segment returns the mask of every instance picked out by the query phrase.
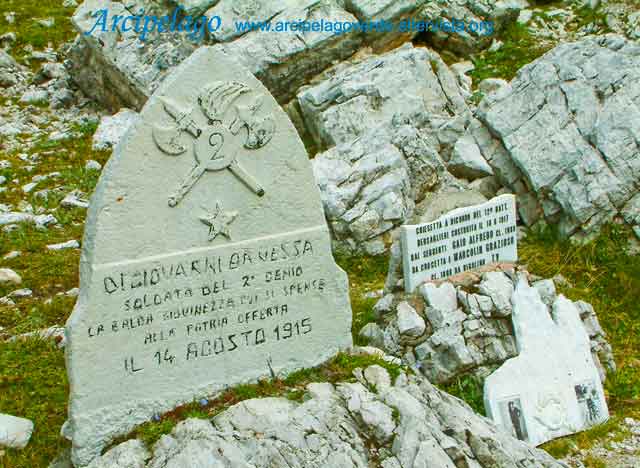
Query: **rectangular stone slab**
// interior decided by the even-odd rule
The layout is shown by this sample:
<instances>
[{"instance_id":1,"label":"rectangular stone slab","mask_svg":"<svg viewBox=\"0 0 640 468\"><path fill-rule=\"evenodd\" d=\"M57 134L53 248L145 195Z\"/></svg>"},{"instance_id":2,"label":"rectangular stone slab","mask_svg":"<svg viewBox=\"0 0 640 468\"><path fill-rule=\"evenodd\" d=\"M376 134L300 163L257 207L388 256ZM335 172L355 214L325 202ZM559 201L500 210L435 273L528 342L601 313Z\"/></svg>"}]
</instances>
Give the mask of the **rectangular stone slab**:
<instances>
[{"instance_id":1,"label":"rectangular stone slab","mask_svg":"<svg viewBox=\"0 0 640 468\"><path fill-rule=\"evenodd\" d=\"M330 236L306 151L290 121L264 86L232 57L211 48L200 48L169 76L142 110L140 119L118 145L103 172L90 204L83 245L79 299L66 327L66 354L70 388L69 423L66 431L73 439L72 458L77 467L87 465L111 439L180 404L211 395L233 385L317 365L351 345L351 315L346 274L336 265L331 253Z\"/></svg>"},{"instance_id":2,"label":"rectangular stone slab","mask_svg":"<svg viewBox=\"0 0 640 468\"><path fill-rule=\"evenodd\" d=\"M506 194L494 198L485 203L456 209L432 222L415 225L403 225L401 230L402 257L406 292L411 292L424 281L445 279L450 276L479 267L486 264L498 262L517 262L516 204L514 195Z\"/></svg>"}]
</instances>

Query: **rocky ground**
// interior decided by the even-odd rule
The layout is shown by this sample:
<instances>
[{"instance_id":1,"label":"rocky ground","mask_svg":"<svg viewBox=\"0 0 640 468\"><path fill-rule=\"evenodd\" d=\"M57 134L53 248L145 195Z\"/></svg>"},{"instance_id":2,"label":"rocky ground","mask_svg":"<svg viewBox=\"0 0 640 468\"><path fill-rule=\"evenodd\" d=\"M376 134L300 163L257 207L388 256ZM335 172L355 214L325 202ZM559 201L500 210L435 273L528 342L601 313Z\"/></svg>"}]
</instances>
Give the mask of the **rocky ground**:
<instances>
[{"instance_id":1,"label":"rocky ground","mask_svg":"<svg viewBox=\"0 0 640 468\"><path fill-rule=\"evenodd\" d=\"M605 385L613 420L602 427L543 446L553 455L573 467L640 466L640 307L640 259L626 250L632 229L640 230L640 154L622 131L640 123L640 14L634 1L519 2L501 30L488 40L476 37L459 43L440 36L418 36L400 48L382 41L346 37L319 61L313 59L327 42L282 45L282 55L250 62L259 42L254 38L219 38L222 47L241 53L288 111L308 146L341 266L350 274L355 340L360 344L374 344L402 357L415 356L438 331L438 320L422 313L420 337L401 336L396 324L378 303L389 295L387 313L404 300L395 290L397 258L394 229L407 220L432 219L445 210L508 191L518 194L521 222L534 227L523 232L520 257L536 281L554 278L553 286L573 300L591 304L601 324L590 333L596 354L609 374ZM63 327L78 294L78 265L87 203L112 146L137 114L122 110L115 119L108 118L123 104L138 110L173 61L157 73L140 66L135 82L119 79L109 88L79 42L70 21L79 1L4 0L0 6L0 412L23 416L35 422L35 431L26 449L0 449L0 467L46 467L61 452L60 468L68 442L58 434L66 416L67 387L63 353ZM134 440L104 456L104 467L117 457L133 457L130 466L180 466L181 457L198 444L218 448L230 443L225 431L235 426L242 441L228 457L249 457L256 439L260 456L271 457L277 448L260 437L269 429L285 447L296 447L283 427L287 422L268 413L269 425L237 423L265 406L276 405L305 432L304 418L318 417L327 399L340 399L325 416L327 425L341 423L346 429L342 440L320 430L317 455L331 448L336 458L350 452L351 466L423 466L403 460L403 447L425 459L446 455L460 464L465 457L496 467L492 451L449 431L451 412L477 422L470 409L432 387L426 379L403 374L389 386L381 358L344 357L302 378L243 387L197 407L162 416L130 436ZM511 356L514 352L504 311L496 307L477 319L461 317L459 334L442 345L455 351L454 365L427 359L424 374L482 414L482 368ZM434 443L426 434L411 440L403 408L413 403L405 391L421 401L421 408L440 414ZM157 64L156 55L179 62L181 47L168 45L162 54L152 47L136 50L134 59ZM554 145L533 148L518 132L522 124L525 119L531 132ZM568 147L579 147L586 167L556 158ZM483 14L482 2L468 2L467 14ZM578 245L565 241L567 233L590 242ZM352 15L349 11L334 8L317 14ZM455 2L443 2L442 10L455 15ZM517 75L518 70L552 49L551 53ZM485 335L498 336L485 355ZM403 433L397 444L389 444L389 433ZM213 424L187 418L215 416ZM312 456L296 452L301 467ZM555 466L544 454L535 454L536 460ZM382 380L372 386L366 372ZM120 50L115 41L104 55ZM524 119L529 102L537 108ZM558 234L541 220L560 226ZM476 326L485 333L462 333ZM346 443L355 427L361 433ZM576 60L578 56L596 57L591 61ZM512 453L528 453L519 445Z\"/></svg>"}]
</instances>

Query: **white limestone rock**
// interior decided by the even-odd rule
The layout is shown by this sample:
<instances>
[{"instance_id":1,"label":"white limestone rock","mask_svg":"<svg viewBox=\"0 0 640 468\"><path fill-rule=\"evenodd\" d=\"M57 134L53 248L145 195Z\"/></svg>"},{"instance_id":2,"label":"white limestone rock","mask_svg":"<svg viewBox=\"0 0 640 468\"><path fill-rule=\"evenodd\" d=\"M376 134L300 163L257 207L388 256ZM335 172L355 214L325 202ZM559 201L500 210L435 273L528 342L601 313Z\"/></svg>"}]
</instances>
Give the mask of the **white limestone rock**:
<instances>
[{"instance_id":1,"label":"white limestone rock","mask_svg":"<svg viewBox=\"0 0 640 468\"><path fill-rule=\"evenodd\" d=\"M94 150L101 151L107 150L115 146L121 140L124 135L131 127L135 125L139 118L139 113L125 108L118 111L114 116L106 116L102 118L98 127L93 137L93 142L92 146Z\"/></svg>"},{"instance_id":2,"label":"white limestone rock","mask_svg":"<svg viewBox=\"0 0 640 468\"><path fill-rule=\"evenodd\" d=\"M433 283L425 283L419 287L419 291L426 303L428 307L441 311L443 313L451 313L457 309L457 296L455 288L450 282L443 282L440 286Z\"/></svg>"},{"instance_id":3,"label":"white limestone rock","mask_svg":"<svg viewBox=\"0 0 640 468\"><path fill-rule=\"evenodd\" d=\"M20 276L14 271L10 269L6 268L0 268L0 284L11 283L17 285L21 284L22 280Z\"/></svg>"},{"instance_id":4,"label":"white limestone rock","mask_svg":"<svg viewBox=\"0 0 640 468\"><path fill-rule=\"evenodd\" d=\"M447 164L449 171L454 175L471 181L480 178L493 175L493 171L482 155L478 146L473 138L469 135L465 135L458 140L455 145L450 159Z\"/></svg>"},{"instance_id":5,"label":"white limestone rock","mask_svg":"<svg viewBox=\"0 0 640 468\"><path fill-rule=\"evenodd\" d=\"M411 189L408 164L401 151L387 140L389 136L377 134L370 140L341 145L316 156L312 161L315 178L320 189L326 216L333 229L335 240L345 251L367 250L367 243L379 239L393 228L401 223L412 213L414 206Z\"/></svg>"},{"instance_id":6,"label":"white limestone rock","mask_svg":"<svg viewBox=\"0 0 640 468\"><path fill-rule=\"evenodd\" d=\"M354 31L341 34L323 30L302 34L298 31L275 33L267 31L256 31L246 34L235 40L217 45L223 52L235 57L257 77L270 91L278 101L282 103L290 101L301 86L330 66L351 56L363 45L366 36ZM320 0L315 2L299 1L295 7L287 9L273 18L272 22L323 21L327 23L349 23L357 21L356 17L344 9L342 0Z\"/></svg>"},{"instance_id":7,"label":"white limestone rock","mask_svg":"<svg viewBox=\"0 0 640 468\"><path fill-rule=\"evenodd\" d=\"M397 324L400 334L412 337L419 337L426 331L426 325L424 320L408 302L400 302L397 307Z\"/></svg>"},{"instance_id":8,"label":"white limestone rock","mask_svg":"<svg viewBox=\"0 0 640 468\"><path fill-rule=\"evenodd\" d=\"M150 454L144 443L139 440L130 440L116 446L108 451L103 456L89 464L86 468L144 468L147 466L146 461L150 458Z\"/></svg>"},{"instance_id":9,"label":"white limestone rock","mask_svg":"<svg viewBox=\"0 0 640 468\"><path fill-rule=\"evenodd\" d=\"M442 191L446 186L455 189L462 185L446 171L446 167L434 147L434 141L427 131L410 125L396 125L390 122L390 126L383 126L369 130L364 136L348 143L341 144L317 155L312 161L315 177L320 189L326 216L332 226L336 248L350 253L360 253L379 254L380 244L386 249L393 235L393 230L410 218L414 213L415 202L424 199L427 194Z\"/></svg>"},{"instance_id":10,"label":"white limestone rock","mask_svg":"<svg viewBox=\"0 0 640 468\"><path fill-rule=\"evenodd\" d=\"M194 16L197 16L203 13L209 8L219 2L221 0L176 0L175 3L184 9L186 14ZM212 16L209 11L205 14L209 17Z\"/></svg>"},{"instance_id":11,"label":"white limestone rock","mask_svg":"<svg viewBox=\"0 0 640 468\"><path fill-rule=\"evenodd\" d=\"M185 34L175 33L151 34L143 44L134 31L118 31L78 37L71 50L70 59L74 79L83 91L112 110L125 106L139 111L160 84L177 66L198 47ZM277 33L265 31L253 31L231 41L217 44L221 51L235 57L262 81L280 103L288 102L299 87L335 62L348 58L363 44L364 36L358 33L335 34L328 31L315 31L305 34L295 31ZM285 3L293 5L274 17L271 22L323 21L328 22L355 22L357 18L342 8L342 1L330 0L310 1L300 0ZM110 16L130 14L121 3L107 0L85 0L73 16L73 23L80 34L89 31L95 23L90 13L97 9L109 9ZM228 2L224 5L230 5L243 16L249 12L262 10L264 2L240 1ZM144 12L161 16L172 13L170 4L153 2ZM190 7L198 8L215 6L213 1L189 0ZM223 22L231 24L231 18L223 16ZM277 9L275 2L269 2Z\"/></svg>"},{"instance_id":12,"label":"white limestone rock","mask_svg":"<svg viewBox=\"0 0 640 468\"><path fill-rule=\"evenodd\" d=\"M286 11L300 6L305 3L300 0L264 0L257 4L249 0L214 0L217 3L205 13L209 18L217 16L223 19L219 28L209 35L217 42L228 42L248 33L236 27L237 23L252 22L257 23L270 21L273 18ZM202 2L202 0L188 0L193 1ZM271 22L275 27L275 22Z\"/></svg>"},{"instance_id":13,"label":"white limestone rock","mask_svg":"<svg viewBox=\"0 0 640 468\"><path fill-rule=\"evenodd\" d=\"M360 337L365 339L370 345L377 347L383 346L384 340L384 336L382 330L377 323L370 322L365 325L358 333Z\"/></svg>"},{"instance_id":14,"label":"white limestone rock","mask_svg":"<svg viewBox=\"0 0 640 468\"><path fill-rule=\"evenodd\" d=\"M353 373L360 379L372 378L377 384L366 385L362 383L310 384L303 402L299 403L282 398L268 398L249 400L239 403L209 421L189 419L178 424L169 435L162 436L155 446L148 462L139 464L146 455L141 448L132 448L131 440L118 452L104 454L95 464L109 456L112 461L117 453L132 458L131 467L158 468L175 468L193 466L249 468L254 467L288 468L297 467L366 468L375 462L386 468L429 466L445 467L466 466L480 468L503 466L534 466L542 468L559 468L563 466L544 451L535 449L500 431L459 400L440 391L422 377L402 374L392 383L387 372L377 365ZM97 465L90 468L124 468L125 465ZM371 440L377 441L373 449Z\"/></svg>"},{"instance_id":15,"label":"white limestone rock","mask_svg":"<svg viewBox=\"0 0 640 468\"><path fill-rule=\"evenodd\" d=\"M9 212L5 213L0 213L0 226L28 222L34 223L38 229L44 229L49 226L57 223L56 219L52 214L34 215L32 213L16 212Z\"/></svg>"},{"instance_id":16,"label":"white limestone rock","mask_svg":"<svg viewBox=\"0 0 640 468\"><path fill-rule=\"evenodd\" d=\"M76 240L70 240L65 242L54 244L47 245L47 250L56 251L70 249L75 249L80 248L80 243Z\"/></svg>"},{"instance_id":17,"label":"white limestone rock","mask_svg":"<svg viewBox=\"0 0 640 468\"><path fill-rule=\"evenodd\" d=\"M519 355L507 361L484 381L485 406L487 413L499 427L518 438L536 446L552 439L580 431L601 423L608 419L608 411L600 376L592 358L589 337L581 321L578 309L573 303L560 294L554 301L551 314L541 299L537 289L528 285L526 278L522 276L518 281L513 297L514 307L512 317Z\"/></svg>"},{"instance_id":18,"label":"white limestone rock","mask_svg":"<svg viewBox=\"0 0 640 468\"><path fill-rule=\"evenodd\" d=\"M487 78L478 83L478 90L482 92L485 96L495 92L502 90L503 88L510 89L510 84L505 80L497 78Z\"/></svg>"},{"instance_id":19,"label":"white limestone rock","mask_svg":"<svg viewBox=\"0 0 640 468\"><path fill-rule=\"evenodd\" d=\"M98 171L102 169L102 165L98 162L94 160L88 160L86 164L85 165L85 169L94 171L92 170Z\"/></svg>"},{"instance_id":20,"label":"white limestone rock","mask_svg":"<svg viewBox=\"0 0 640 468\"><path fill-rule=\"evenodd\" d=\"M60 204L60 206L68 208L81 208L85 209L89 207L89 202L81 197L84 195L78 191L74 191L67 194L63 199Z\"/></svg>"},{"instance_id":21,"label":"white limestone rock","mask_svg":"<svg viewBox=\"0 0 640 468\"><path fill-rule=\"evenodd\" d=\"M20 102L27 104L41 104L47 102L49 99L49 94L47 90L41 89L30 89L25 91L21 97Z\"/></svg>"},{"instance_id":22,"label":"white limestone rock","mask_svg":"<svg viewBox=\"0 0 640 468\"><path fill-rule=\"evenodd\" d=\"M27 419L17 417L6 414L0 414L0 447L6 447L16 449L23 449L28 445L34 428L33 422Z\"/></svg>"},{"instance_id":23,"label":"white limestone rock","mask_svg":"<svg viewBox=\"0 0 640 468\"><path fill-rule=\"evenodd\" d=\"M428 126L429 120L438 126L451 119L451 113L460 114L468 111L456 79L437 53L425 48L415 48L408 44L379 56L372 56L350 66L341 65L323 81L316 85L304 88L298 94L298 100L305 122L313 137L317 146L322 149L349 142L364 135L370 129L381 126L388 127L395 121L418 127Z\"/></svg>"},{"instance_id":24,"label":"white limestone rock","mask_svg":"<svg viewBox=\"0 0 640 468\"><path fill-rule=\"evenodd\" d=\"M530 226L542 216L549 222L558 224L562 235L582 239L596 234L602 226L624 212L624 207L638 192L640 177L640 152L635 142L639 139L640 111L634 103L640 95L640 57L637 44L619 35L590 36L577 42L562 44L530 64L522 68L511 84L486 97L479 105L477 115L487 128L473 127L472 132L483 154L502 182L519 196L522 220Z\"/></svg>"},{"instance_id":25,"label":"white limestone rock","mask_svg":"<svg viewBox=\"0 0 640 468\"><path fill-rule=\"evenodd\" d=\"M496 314L503 317L509 316L512 311L512 307L511 300L514 288L513 283L503 272L488 272L483 274L481 283L478 288L480 293L486 296L490 297L496 309Z\"/></svg>"},{"instance_id":26,"label":"white limestone rock","mask_svg":"<svg viewBox=\"0 0 640 468\"><path fill-rule=\"evenodd\" d=\"M95 26L96 18L91 16L96 10L107 9L111 19L114 15L127 16L140 13L134 6L129 10L122 3L109 0L85 0L76 10L72 18L72 22L79 35L69 53L70 73L77 85L88 95L114 111L123 106L139 110L165 77L194 50L195 46L191 44L185 34L175 33L150 34L144 43L140 41L133 30L123 31L121 26L113 33L109 28L107 32L96 31L92 34L84 36ZM161 16L171 14L173 10L169 4L158 2L148 2L145 6L145 14Z\"/></svg>"}]
</instances>

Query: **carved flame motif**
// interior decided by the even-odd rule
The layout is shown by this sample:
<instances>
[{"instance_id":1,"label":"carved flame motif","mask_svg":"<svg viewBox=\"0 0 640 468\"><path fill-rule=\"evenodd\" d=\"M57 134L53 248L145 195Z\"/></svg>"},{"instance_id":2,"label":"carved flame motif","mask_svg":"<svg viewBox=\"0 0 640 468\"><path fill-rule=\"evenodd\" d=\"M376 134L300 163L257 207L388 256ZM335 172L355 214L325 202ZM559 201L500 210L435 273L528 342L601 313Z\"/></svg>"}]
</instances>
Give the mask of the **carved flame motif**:
<instances>
[{"instance_id":1,"label":"carved flame motif","mask_svg":"<svg viewBox=\"0 0 640 468\"><path fill-rule=\"evenodd\" d=\"M262 113L263 98L243 83L233 82L214 82L204 87L197 99L199 108L182 108L175 102L167 98L160 98L164 109L174 122L172 126L158 125L153 126L153 138L157 146L168 155L177 156L187 152L189 148L189 140L193 141L195 165L182 181L180 185L169 197L168 203L170 207L176 207L206 172L214 172L228 170L233 174L258 196L264 196L265 189L241 166L237 159L239 148L233 148L235 136L239 135L241 131L247 132L243 147L248 150L255 150L263 147L271 141L275 131L275 122L272 115Z\"/></svg>"}]
</instances>

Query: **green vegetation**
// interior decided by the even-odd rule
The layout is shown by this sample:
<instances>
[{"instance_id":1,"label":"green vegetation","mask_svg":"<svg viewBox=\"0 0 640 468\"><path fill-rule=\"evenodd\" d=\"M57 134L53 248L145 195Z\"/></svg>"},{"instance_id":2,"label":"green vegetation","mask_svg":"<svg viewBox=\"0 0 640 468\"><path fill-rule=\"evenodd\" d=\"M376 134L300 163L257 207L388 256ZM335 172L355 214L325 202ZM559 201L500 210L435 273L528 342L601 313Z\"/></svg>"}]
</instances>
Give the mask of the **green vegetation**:
<instances>
[{"instance_id":1,"label":"green vegetation","mask_svg":"<svg viewBox=\"0 0 640 468\"><path fill-rule=\"evenodd\" d=\"M34 432L27 448L19 451L8 449L4 456L0 456L0 468L26 468L47 467L57 453L68 445L67 441L60 436L60 429L66 418L66 408L68 390L63 352L55 347L52 342L32 339L9 343L1 343L0 348L0 413L6 413L27 418L34 422Z\"/></svg>"},{"instance_id":2,"label":"green vegetation","mask_svg":"<svg viewBox=\"0 0 640 468\"><path fill-rule=\"evenodd\" d=\"M379 290L383 288L388 267L388 259L386 255L374 257L357 257L337 256L336 260L340 267L347 272L349 279L351 305L353 314L352 332L355 345L367 345L357 334L365 324L375 321L373 313L373 307L380 298L365 298L365 293Z\"/></svg>"},{"instance_id":3,"label":"green vegetation","mask_svg":"<svg viewBox=\"0 0 640 468\"><path fill-rule=\"evenodd\" d=\"M16 271L22 276L23 286L32 289L34 296L17 300L17 307L0 306L0 326L13 335L55 325L63 325L74 303L74 298L56 295L78 286L78 272L79 254L78 250L48 251L46 245L63 242L73 239L81 240L86 210L77 208L58 208L53 213L59 223L59 227L51 227L46 230L39 230L33 225L24 223L11 232L0 231L0 257L15 250L23 252L19 257L2 261L2 266ZM56 208L67 193L76 189L88 194L92 192L97 182L99 171L84 171L85 162L92 158L104 165L110 155L106 152L94 152L91 148L91 136L95 129L95 124L86 124L71 130L77 137L68 140L52 142L44 139L37 142L31 151L38 154L38 174L61 173L57 176L40 182L27 199L35 207ZM17 154L4 154L0 152L0 158L12 162L12 167L0 170L0 174L9 180L18 179L20 185L30 182L34 174L19 167L24 167ZM16 206L25 195L19 190L0 192L0 202ZM52 190L46 200L35 198L35 192L45 189L52 189L63 184L65 189L61 191ZM17 288L11 284L2 284L0 288L0 298ZM48 299L53 299L49 305L44 302Z\"/></svg>"},{"instance_id":4,"label":"green vegetation","mask_svg":"<svg viewBox=\"0 0 640 468\"><path fill-rule=\"evenodd\" d=\"M31 46L35 50L42 50L47 47L57 48L65 42L72 41L76 34L70 20L75 7L62 7L63 0L2 0L2 5L0 19L0 35L10 32L15 32L17 39L13 46L12 55L17 59L29 64L35 69L40 65L36 60L31 63L24 60L30 58L31 52L24 48ZM46 27L38 23L39 20L52 18L55 23L52 27ZM8 12L15 12L15 21L12 25L6 21L4 14Z\"/></svg>"}]
</instances>

